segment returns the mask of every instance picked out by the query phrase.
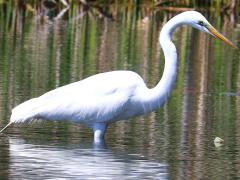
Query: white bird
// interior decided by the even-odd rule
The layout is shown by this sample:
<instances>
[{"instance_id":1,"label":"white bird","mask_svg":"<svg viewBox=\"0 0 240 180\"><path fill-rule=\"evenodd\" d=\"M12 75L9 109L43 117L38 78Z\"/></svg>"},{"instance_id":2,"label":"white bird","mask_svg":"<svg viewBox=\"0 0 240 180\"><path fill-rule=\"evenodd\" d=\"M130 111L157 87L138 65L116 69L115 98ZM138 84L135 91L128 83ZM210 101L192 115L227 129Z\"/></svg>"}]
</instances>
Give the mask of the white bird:
<instances>
[{"instance_id":1,"label":"white bird","mask_svg":"<svg viewBox=\"0 0 240 180\"><path fill-rule=\"evenodd\" d=\"M130 118L136 116L151 112L161 107L167 100L174 86L177 74L177 51L171 39L172 34L176 28L182 25L189 25L202 31L217 37L232 47L237 47L222 35L205 19L203 15L195 11L187 11L175 16L164 25L160 34L159 41L163 50L165 58L165 65L163 74L161 79L155 87L151 89L148 88L141 77L137 73L130 71L115 71L97 74L80 81L61 87L46 93L39 97L31 99L17 106L13 109L9 124L6 125L0 132L1 132L12 123L20 123L34 120L35 119L42 119L58 121L59 120L65 120L79 123L87 126L93 129L95 143L102 142L108 125L113 122Z\"/></svg>"}]
</instances>

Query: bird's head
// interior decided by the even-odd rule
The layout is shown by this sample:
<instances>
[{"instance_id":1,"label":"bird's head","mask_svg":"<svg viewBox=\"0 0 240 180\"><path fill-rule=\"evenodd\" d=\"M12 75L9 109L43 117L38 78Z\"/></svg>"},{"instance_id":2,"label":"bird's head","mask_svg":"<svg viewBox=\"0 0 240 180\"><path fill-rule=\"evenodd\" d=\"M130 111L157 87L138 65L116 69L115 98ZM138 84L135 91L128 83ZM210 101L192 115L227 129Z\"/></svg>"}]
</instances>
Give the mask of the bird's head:
<instances>
[{"instance_id":1,"label":"bird's head","mask_svg":"<svg viewBox=\"0 0 240 180\"><path fill-rule=\"evenodd\" d=\"M206 19L201 13L194 11L188 11L181 14L186 17L185 20L186 20L185 23L203 32L205 32L217 38L218 38L224 42L232 47L237 48L239 48L235 45L229 40L216 30Z\"/></svg>"}]
</instances>

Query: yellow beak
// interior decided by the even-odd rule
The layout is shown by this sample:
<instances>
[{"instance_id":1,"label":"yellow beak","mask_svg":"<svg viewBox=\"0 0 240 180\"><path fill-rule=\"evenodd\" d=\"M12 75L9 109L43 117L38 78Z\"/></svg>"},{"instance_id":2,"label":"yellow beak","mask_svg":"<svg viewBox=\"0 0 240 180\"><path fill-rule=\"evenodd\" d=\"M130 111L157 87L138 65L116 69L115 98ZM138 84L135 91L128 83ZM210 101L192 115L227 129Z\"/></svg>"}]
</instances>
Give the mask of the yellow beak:
<instances>
[{"instance_id":1,"label":"yellow beak","mask_svg":"<svg viewBox=\"0 0 240 180\"><path fill-rule=\"evenodd\" d=\"M239 48L235 45L229 40L220 33L214 28L214 27L210 26L205 27L216 37L218 38L230 46L237 49Z\"/></svg>"}]
</instances>

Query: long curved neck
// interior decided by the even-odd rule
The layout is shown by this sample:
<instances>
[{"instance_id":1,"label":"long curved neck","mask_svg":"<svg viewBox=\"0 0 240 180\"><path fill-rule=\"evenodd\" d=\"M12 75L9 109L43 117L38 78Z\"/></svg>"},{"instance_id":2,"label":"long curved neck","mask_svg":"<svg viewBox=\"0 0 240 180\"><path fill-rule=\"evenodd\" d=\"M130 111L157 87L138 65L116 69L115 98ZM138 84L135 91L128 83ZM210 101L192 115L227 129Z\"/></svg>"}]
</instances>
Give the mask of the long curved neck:
<instances>
[{"instance_id":1,"label":"long curved neck","mask_svg":"<svg viewBox=\"0 0 240 180\"><path fill-rule=\"evenodd\" d=\"M171 42L171 37L173 32L181 23L181 19L176 16L175 17L166 23L162 29L161 33L160 34L159 40L164 53L165 61L165 65L163 74L161 79L157 85L153 89L149 89L147 99L147 101L145 101L144 106L145 112L147 111L149 112L154 110L158 108L164 104L168 98L171 93L176 80L177 72L177 67L178 63L177 58L177 53L176 48L172 41Z\"/></svg>"}]
</instances>

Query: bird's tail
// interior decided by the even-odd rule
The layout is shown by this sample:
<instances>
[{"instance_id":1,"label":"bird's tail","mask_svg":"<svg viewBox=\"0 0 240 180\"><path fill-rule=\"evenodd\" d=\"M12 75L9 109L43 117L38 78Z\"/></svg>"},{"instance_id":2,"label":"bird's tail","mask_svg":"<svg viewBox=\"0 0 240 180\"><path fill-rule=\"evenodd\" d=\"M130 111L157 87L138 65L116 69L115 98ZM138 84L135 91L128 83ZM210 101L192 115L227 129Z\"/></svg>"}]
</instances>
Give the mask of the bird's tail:
<instances>
[{"instance_id":1,"label":"bird's tail","mask_svg":"<svg viewBox=\"0 0 240 180\"><path fill-rule=\"evenodd\" d=\"M15 107L12 111L11 118L10 116L10 121L5 127L0 130L0 134L1 133L8 127L12 124L15 123L20 123L29 122L35 119L38 111L38 109L40 106L40 101L36 98L29 100Z\"/></svg>"},{"instance_id":2,"label":"bird's tail","mask_svg":"<svg viewBox=\"0 0 240 180\"><path fill-rule=\"evenodd\" d=\"M41 106L40 107L41 101L40 102L39 98L33 98L15 107L12 111L11 118L10 117L10 122L15 123L21 123L28 122L34 120L34 119L38 113L38 111Z\"/></svg>"}]
</instances>

